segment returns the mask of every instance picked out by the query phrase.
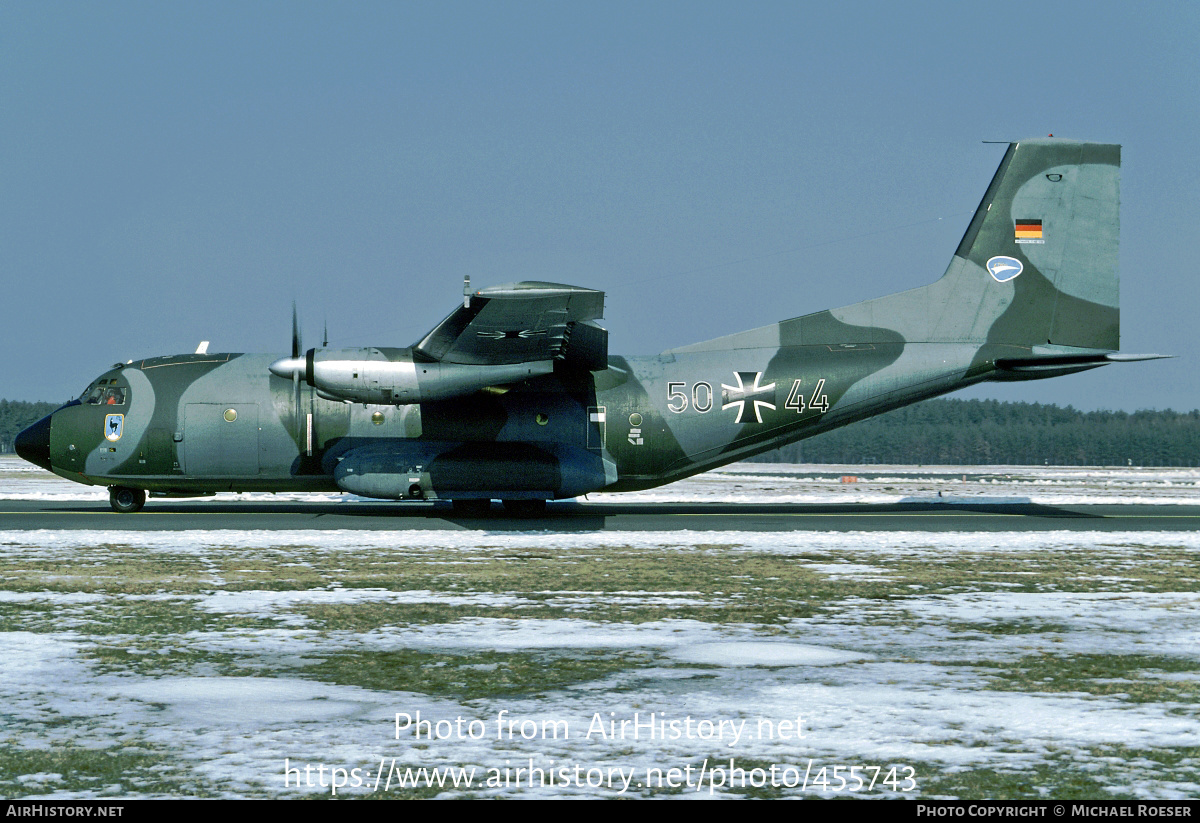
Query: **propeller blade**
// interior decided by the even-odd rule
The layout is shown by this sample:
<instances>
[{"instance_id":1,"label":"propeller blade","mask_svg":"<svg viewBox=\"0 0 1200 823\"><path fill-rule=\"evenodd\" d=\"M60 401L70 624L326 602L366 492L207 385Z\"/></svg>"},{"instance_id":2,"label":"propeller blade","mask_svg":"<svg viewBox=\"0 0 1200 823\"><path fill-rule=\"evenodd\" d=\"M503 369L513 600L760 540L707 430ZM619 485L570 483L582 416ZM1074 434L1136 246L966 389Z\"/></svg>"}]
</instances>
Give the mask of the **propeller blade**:
<instances>
[{"instance_id":1,"label":"propeller blade","mask_svg":"<svg viewBox=\"0 0 1200 823\"><path fill-rule=\"evenodd\" d=\"M301 436L303 432L301 405L300 367L302 346L298 321L296 301L293 301L292 312L292 368L291 373L293 385L292 407L295 413L297 436Z\"/></svg>"},{"instance_id":2,"label":"propeller blade","mask_svg":"<svg viewBox=\"0 0 1200 823\"><path fill-rule=\"evenodd\" d=\"M293 359L299 357L302 350L300 334L298 322L297 309L295 301L293 301L292 312L292 338L291 355Z\"/></svg>"}]
</instances>

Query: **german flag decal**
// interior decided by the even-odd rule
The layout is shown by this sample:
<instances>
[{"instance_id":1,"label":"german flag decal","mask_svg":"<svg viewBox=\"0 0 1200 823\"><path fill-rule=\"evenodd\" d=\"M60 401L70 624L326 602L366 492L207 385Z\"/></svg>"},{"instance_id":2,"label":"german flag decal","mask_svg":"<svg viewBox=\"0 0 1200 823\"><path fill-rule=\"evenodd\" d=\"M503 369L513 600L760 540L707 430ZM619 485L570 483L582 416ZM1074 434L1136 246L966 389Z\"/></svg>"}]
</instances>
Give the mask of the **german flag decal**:
<instances>
[{"instance_id":1,"label":"german flag decal","mask_svg":"<svg viewBox=\"0 0 1200 823\"><path fill-rule=\"evenodd\" d=\"M1015 241L1018 243L1040 243L1044 242L1043 238L1042 221L1039 217L1038 219L1016 219L1015 224Z\"/></svg>"}]
</instances>

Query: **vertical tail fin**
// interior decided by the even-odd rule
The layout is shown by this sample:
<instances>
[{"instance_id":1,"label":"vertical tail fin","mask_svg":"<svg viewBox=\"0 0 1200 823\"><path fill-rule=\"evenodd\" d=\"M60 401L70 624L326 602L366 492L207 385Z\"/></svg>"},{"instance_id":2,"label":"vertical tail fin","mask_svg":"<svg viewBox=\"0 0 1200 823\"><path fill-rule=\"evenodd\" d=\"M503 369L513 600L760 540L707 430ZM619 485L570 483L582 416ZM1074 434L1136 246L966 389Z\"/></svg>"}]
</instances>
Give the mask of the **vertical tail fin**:
<instances>
[{"instance_id":1,"label":"vertical tail fin","mask_svg":"<svg viewBox=\"0 0 1200 823\"><path fill-rule=\"evenodd\" d=\"M906 342L993 344L1026 348L1045 345L1114 351L1119 346L1118 259L1120 146L1046 138L1011 143L943 278L928 286L833 310L832 315L846 324L896 330Z\"/></svg>"},{"instance_id":2,"label":"vertical tail fin","mask_svg":"<svg viewBox=\"0 0 1200 823\"><path fill-rule=\"evenodd\" d=\"M981 360L1019 356L1036 347L1090 350L1093 355L1119 348L1118 254L1120 146L1043 137L1011 143L943 277L928 286L787 320L781 323L671 350L672 353L777 346L912 343L968 344L977 348Z\"/></svg>"},{"instance_id":3,"label":"vertical tail fin","mask_svg":"<svg viewBox=\"0 0 1200 823\"><path fill-rule=\"evenodd\" d=\"M986 331L986 342L1027 346L1049 345L1116 350L1119 346L1119 287L1118 264L1120 146L1044 138L1011 144L945 275L958 281L962 274L992 290L1011 286L1011 298L991 320ZM975 337L984 330L973 322Z\"/></svg>"}]
</instances>

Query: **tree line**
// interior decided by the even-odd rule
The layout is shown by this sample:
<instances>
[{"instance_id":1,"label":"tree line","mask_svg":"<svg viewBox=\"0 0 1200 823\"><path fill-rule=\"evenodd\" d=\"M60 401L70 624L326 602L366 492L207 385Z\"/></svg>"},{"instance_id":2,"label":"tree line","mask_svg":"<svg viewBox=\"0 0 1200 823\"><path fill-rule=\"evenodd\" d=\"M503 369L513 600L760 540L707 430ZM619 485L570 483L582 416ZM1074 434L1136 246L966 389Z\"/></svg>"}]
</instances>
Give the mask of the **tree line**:
<instances>
[{"instance_id":1,"label":"tree line","mask_svg":"<svg viewBox=\"0 0 1200 823\"><path fill-rule=\"evenodd\" d=\"M1081 412L1070 406L988 400L936 399L903 408L769 452L754 459L765 462L858 464L1067 465L1200 466L1200 410L1181 412L1166 410ZM14 439L21 430L57 408L57 404L0 400L0 453L12 452Z\"/></svg>"},{"instance_id":2,"label":"tree line","mask_svg":"<svg viewBox=\"0 0 1200 823\"><path fill-rule=\"evenodd\" d=\"M759 456L756 461L797 463L1003 465L1200 466L1200 410L1180 412L1170 410L1116 411L1083 411L1046 404L984 400L935 399L897 410L795 443Z\"/></svg>"},{"instance_id":3,"label":"tree line","mask_svg":"<svg viewBox=\"0 0 1200 823\"><path fill-rule=\"evenodd\" d=\"M22 430L43 417L57 409L61 404L46 402L32 402L4 400L0 399L0 453L9 453L13 451L13 442L17 434Z\"/></svg>"}]
</instances>

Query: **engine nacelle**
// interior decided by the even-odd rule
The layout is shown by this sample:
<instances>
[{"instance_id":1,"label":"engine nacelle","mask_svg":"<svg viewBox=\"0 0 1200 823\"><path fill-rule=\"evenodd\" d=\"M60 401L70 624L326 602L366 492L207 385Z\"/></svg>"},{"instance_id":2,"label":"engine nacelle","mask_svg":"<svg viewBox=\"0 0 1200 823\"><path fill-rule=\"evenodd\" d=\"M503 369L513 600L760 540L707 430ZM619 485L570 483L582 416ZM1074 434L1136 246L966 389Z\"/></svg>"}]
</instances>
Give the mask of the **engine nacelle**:
<instances>
[{"instance_id":1,"label":"engine nacelle","mask_svg":"<svg viewBox=\"0 0 1200 823\"><path fill-rule=\"evenodd\" d=\"M489 387L512 383L553 372L553 360L501 365L467 365L438 362L414 361L412 349L369 348L309 349L303 358L282 358L271 364L270 371L278 376L291 378L297 373L323 397L367 404L398 405L444 400Z\"/></svg>"}]
</instances>

